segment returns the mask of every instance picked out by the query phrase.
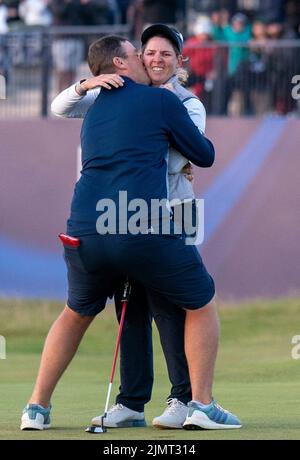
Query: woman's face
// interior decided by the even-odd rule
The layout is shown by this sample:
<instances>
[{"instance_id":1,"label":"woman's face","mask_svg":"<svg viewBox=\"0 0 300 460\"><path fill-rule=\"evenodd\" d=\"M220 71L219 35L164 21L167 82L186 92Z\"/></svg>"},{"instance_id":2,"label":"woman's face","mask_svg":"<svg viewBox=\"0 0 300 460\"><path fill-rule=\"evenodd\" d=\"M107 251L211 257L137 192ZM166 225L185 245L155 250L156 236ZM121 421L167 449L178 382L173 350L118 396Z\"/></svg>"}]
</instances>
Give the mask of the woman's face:
<instances>
[{"instance_id":1,"label":"woman's face","mask_svg":"<svg viewBox=\"0 0 300 460\"><path fill-rule=\"evenodd\" d=\"M176 73L176 69L182 64L182 57L176 55L175 51L170 41L161 37L152 37L147 43L142 55L142 59L153 86L159 86L165 83Z\"/></svg>"},{"instance_id":2,"label":"woman's face","mask_svg":"<svg viewBox=\"0 0 300 460\"><path fill-rule=\"evenodd\" d=\"M263 23L257 22L255 22L252 27L252 34L254 38L259 39L266 38L266 27Z\"/></svg>"}]
</instances>

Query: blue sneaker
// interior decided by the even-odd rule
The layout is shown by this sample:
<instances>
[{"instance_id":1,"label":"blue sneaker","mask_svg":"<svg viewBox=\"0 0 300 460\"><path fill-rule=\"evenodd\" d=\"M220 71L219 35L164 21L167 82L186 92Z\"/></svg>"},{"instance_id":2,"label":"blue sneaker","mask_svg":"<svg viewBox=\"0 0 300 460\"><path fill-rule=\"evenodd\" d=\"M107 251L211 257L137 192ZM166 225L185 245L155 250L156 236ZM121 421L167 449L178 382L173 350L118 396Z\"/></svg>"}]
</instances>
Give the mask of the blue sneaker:
<instances>
[{"instance_id":1,"label":"blue sneaker","mask_svg":"<svg viewBox=\"0 0 300 460\"><path fill-rule=\"evenodd\" d=\"M208 406L204 407L200 405L193 401L188 403L188 413L185 421L182 427L187 430L214 429L237 429L242 427L242 424L236 416L225 410L220 406L213 400Z\"/></svg>"},{"instance_id":2,"label":"blue sneaker","mask_svg":"<svg viewBox=\"0 0 300 460\"><path fill-rule=\"evenodd\" d=\"M45 408L40 405L36 404L28 404L23 410L20 429L23 430L42 430L50 428L50 417L51 403L48 408Z\"/></svg>"}]
</instances>

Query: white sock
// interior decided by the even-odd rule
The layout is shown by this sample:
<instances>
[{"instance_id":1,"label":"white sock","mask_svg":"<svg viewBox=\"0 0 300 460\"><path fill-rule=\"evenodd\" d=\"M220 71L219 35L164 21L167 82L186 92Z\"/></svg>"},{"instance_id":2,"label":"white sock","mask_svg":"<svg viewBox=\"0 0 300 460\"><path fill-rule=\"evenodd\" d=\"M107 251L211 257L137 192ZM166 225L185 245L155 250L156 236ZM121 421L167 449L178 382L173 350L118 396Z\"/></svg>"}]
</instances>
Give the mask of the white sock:
<instances>
[{"instance_id":1,"label":"white sock","mask_svg":"<svg viewBox=\"0 0 300 460\"><path fill-rule=\"evenodd\" d=\"M199 406L199 407L204 409L209 407L211 404L212 403L207 404L204 404L199 401L195 400L192 400L191 402Z\"/></svg>"}]
</instances>

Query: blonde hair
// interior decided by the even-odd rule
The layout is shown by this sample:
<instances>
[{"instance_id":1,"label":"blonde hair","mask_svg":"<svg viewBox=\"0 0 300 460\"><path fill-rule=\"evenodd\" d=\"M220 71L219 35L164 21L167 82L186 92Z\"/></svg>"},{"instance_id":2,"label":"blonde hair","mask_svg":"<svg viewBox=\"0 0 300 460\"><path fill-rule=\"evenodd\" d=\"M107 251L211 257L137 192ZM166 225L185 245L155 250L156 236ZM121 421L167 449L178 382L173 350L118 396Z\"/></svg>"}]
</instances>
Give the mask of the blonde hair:
<instances>
[{"instance_id":1,"label":"blonde hair","mask_svg":"<svg viewBox=\"0 0 300 460\"><path fill-rule=\"evenodd\" d=\"M184 84L183 85L187 83L189 75L187 70L181 67L179 67L176 71L176 75L180 84Z\"/></svg>"}]
</instances>

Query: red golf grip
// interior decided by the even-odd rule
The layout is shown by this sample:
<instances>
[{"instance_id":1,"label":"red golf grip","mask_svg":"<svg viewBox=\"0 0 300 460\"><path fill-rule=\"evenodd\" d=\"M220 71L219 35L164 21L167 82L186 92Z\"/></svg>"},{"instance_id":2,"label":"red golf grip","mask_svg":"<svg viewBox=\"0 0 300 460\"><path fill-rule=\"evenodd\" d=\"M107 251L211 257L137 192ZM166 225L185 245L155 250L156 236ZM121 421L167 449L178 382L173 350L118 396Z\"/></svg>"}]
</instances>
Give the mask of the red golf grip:
<instances>
[{"instance_id":1,"label":"red golf grip","mask_svg":"<svg viewBox=\"0 0 300 460\"><path fill-rule=\"evenodd\" d=\"M110 379L110 383L114 382L113 381L116 365L121 336L125 317L126 308L128 300L127 300L123 302L122 306L122 310L119 328L118 334L115 351L113 360L113 364Z\"/></svg>"},{"instance_id":2,"label":"red golf grip","mask_svg":"<svg viewBox=\"0 0 300 460\"><path fill-rule=\"evenodd\" d=\"M79 247L80 245L80 239L75 237L70 236L63 233L60 233L59 236L59 238L63 244L64 245L72 247Z\"/></svg>"}]
</instances>

